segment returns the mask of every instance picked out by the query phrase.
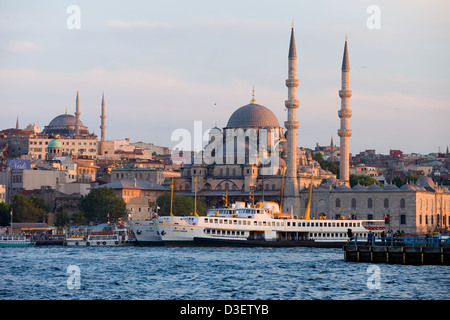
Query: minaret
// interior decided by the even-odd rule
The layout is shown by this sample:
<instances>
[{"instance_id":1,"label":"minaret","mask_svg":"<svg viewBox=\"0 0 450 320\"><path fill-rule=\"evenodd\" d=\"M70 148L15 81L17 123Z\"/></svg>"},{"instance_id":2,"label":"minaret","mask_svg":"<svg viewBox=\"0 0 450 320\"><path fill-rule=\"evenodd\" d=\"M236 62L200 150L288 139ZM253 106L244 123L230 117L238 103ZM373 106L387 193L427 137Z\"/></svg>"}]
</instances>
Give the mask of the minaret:
<instances>
[{"instance_id":1,"label":"minaret","mask_svg":"<svg viewBox=\"0 0 450 320\"><path fill-rule=\"evenodd\" d=\"M101 127L100 125L101 133L101 138L100 145L99 154L102 155L104 151L105 133L106 126L105 123L106 114L105 113L105 107L104 92L102 95L102 102L101 107L102 105L101 117L100 115L101 121Z\"/></svg>"},{"instance_id":2,"label":"minaret","mask_svg":"<svg viewBox=\"0 0 450 320\"><path fill-rule=\"evenodd\" d=\"M19 120L17 116L16 125L16 129L19 130L20 129L19 124Z\"/></svg>"},{"instance_id":3,"label":"minaret","mask_svg":"<svg viewBox=\"0 0 450 320\"><path fill-rule=\"evenodd\" d=\"M76 118L75 129L75 135L77 136L79 135L79 131L80 115L81 114L79 110L79 94L77 89L76 104L76 110L75 114Z\"/></svg>"},{"instance_id":4,"label":"minaret","mask_svg":"<svg viewBox=\"0 0 450 320\"><path fill-rule=\"evenodd\" d=\"M349 100L352 95L352 91L349 88L349 76L350 70L348 54L347 47L347 38L346 36L344 51L342 67L342 87L339 91L339 95L341 99L341 109L337 112L341 120L340 129L338 130L338 134L340 137L340 180L344 182L345 184L349 185L349 138L352 134L349 124L350 117L352 116L352 112L349 106Z\"/></svg>"},{"instance_id":5,"label":"minaret","mask_svg":"<svg viewBox=\"0 0 450 320\"><path fill-rule=\"evenodd\" d=\"M285 105L288 113L287 121L285 121L285 126L287 130L287 169L283 191L283 212L295 214L299 215L300 206L299 191L297 175L297 129L299 128L299 124L296 113L299 106L299 102L297 99L297 88L299 84L299 80L296 78L297 64L297 59L293 25L292 27L288 60L288 78L286 81L286 85L288 88L288 100L285 101Z\"/></svg>"}]
</instances>

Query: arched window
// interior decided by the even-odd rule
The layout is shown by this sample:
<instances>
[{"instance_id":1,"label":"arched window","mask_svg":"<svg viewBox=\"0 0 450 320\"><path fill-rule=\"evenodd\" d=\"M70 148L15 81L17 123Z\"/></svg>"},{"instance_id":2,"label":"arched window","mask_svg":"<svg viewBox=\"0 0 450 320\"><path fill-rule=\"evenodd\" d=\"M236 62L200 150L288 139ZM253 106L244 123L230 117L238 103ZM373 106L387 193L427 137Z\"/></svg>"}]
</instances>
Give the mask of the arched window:
<instances>
[{"instance_id":1,"label":"arched window","mask_svg":"<svg viewBox=\"0 0 450 320\"><path fill-rule=\"evenodd\" d=\"M336 208L340 208L340 198L337 198L335 202L335 204Z\"/></svg>"},{"instance_id":2,"label":"arched window","mask_svg":"<svg viewBox=\"0 0 450 320\"><path fill-rule=\"evenodd\" d=\"M352 198L351 202L351 206L354 210L356 207L356 199L354 198Z\"/></svg>"},{"instance_id":3,"label":"arched window","mask_svg":"<svg viewBox=\"0 0 450 320\"><path fill-rule=\"evenodd\" d=\"M400 206L401 208L405 208L406 204L406 203L404 198L403 197L400 201Z\"/></svg>"},{"instance_id":4,"label":"arched window","mask_svg":"<svg viewBox=\"0 0 450 320\"><path fill-rule=\"evenodd\" d=\"M389 200L390 199L386 198L384 200L384 208L389 208Z\"/></svg>"},{"instance_id":5,"label":"arched window","mask_svg":"<svg viewBox=\"0 0 450 320\"><path fill-rule=\"evenodd\" d=\"M372 208L373 206L373 199L371 198L368 199L368 205L367 203L368 208Z\"/></svg>"}]
</instances>

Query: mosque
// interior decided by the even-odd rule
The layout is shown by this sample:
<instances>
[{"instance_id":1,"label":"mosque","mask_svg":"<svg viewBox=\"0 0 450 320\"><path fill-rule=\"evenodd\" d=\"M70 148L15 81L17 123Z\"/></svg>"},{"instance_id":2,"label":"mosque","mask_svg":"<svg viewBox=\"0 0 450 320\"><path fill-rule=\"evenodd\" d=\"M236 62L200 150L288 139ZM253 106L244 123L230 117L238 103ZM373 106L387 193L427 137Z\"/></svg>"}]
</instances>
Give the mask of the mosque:
<instances>
[{"instance_id":1,"label":"mosque","mask_svg":"<svg viewBox=\"0 0 450 320\"><path fill-rule=\"evenodd\" d=\"M385 219L388 229L403 231L407 233L420 235L447 229L450 224L450 192L446 187L438 186L428 177L421 177L415 185L408 184L399 188L389 183L383 188L377 185L366 187L359 185L350 188L349 179L349 144L351 135L350 120L352 113L349 102L352 92L349 87L350 68L347 42L346 38L341 70L342 78L341 87L338 93L341 100L341 107L338 111L340 126L338 133L340 140L340 176L338 177L320 167L305 150L297 145L297 131L299 124L296 118L296 111L300 104L296 92L299 82L296 77L297 59L294 31L292 27L288 58L288 77L286 84L288 91L288 98L285 102L287 117L283 128L274 113L268 108L257 103L254 94L249 104L242 106L232 113L225 127L221 129L217 127L211 129L209 142L205 147L202 153L217 154L213 163L191 159L190 163L185 163L181 169L181 177L173 179L174 190L178 193L205 197L208 206L221 206L238 201L250 203L258 201L275 201L280 203L283 211L301 217L305 216L306 207L310 202L310 214L312 218ZM268 174L263 172L266 166L262 161L251 161L250 154L263 142L267 145L273 144L272 137L278 137L275 151L271 154L278 166ZM256 137L254 146L250 141L251 133ZM244 139L236 140L238 134L245 135ZM217 147L211 153L210 146ZM261 154L257 153L257 159L262 158ZM245 161L236 161L239 157ZM235 139L227 140L230 136Z\"/></svg>"}]
</instances>

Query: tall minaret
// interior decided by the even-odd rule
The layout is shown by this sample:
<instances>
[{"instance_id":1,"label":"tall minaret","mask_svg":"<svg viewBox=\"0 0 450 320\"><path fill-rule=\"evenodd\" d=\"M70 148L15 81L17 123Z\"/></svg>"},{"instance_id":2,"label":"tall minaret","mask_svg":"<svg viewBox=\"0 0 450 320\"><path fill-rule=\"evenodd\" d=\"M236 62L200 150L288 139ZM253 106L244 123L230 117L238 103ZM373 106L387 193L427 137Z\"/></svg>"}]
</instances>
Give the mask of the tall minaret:
<instances>
[{"instance_id":1,"label":"tall minaret","mask_svg":"<svg viewBox=\"0 0 450 320\"><path fill-rule=\"evenodd\" d=\"M296 78L297 64L297 59L293 25L292 27L288 60L288 78L286 81L286 85L288 88L288 100L284 101L288 112L288 117L285 126L287 130L287 169L283 191L283 199L282 208L283 212L299 215L300 206L299 191L297 175L297 130L299 127L299 123L297 120L297 109L299 106L299 102L297 99L297 88L299 84L299 80Z\"/></svg>"},{"instance_id":2,"label":"tall minaret","mask_svg":"<svg viewBox=\"0 0 450 320\"><path fill-rule=\"evenodd\" d=\"M105 123L106 114L105 113L105 107L104 92L102 95L102 102L101 107L102 105L101 117L100 115L101 121L101 127L100 125L101 133L101 138L100 145L99 154L102 155L104 151L105 133L106 126Z\"/></svg>"},{"instance_id":3,"label":"tall minaret","mask_svg":"<svg viewBox=\"0 0 450 320\"><path fill-rule=\"evenodd\" d=\"M19 124L19 120L17 115L16 125L16 129L19 130L20 129Z\"/></svg>"},{"instance_id":4,"label":"tall minaret","mask_svg":"<svg viewBox=\"0 0 450 320\"><path fill-rule=\"evenodd\" d=\"M337 112L341 120L340 129L338 130L338 134L340 137L340 178L345 184L349 185L349 138L352 134L349 124L350 117L352 116L352 112L349 106L349 100L352 95L352 91L349 88L349 75L350 71L348 54L347 47L347 38L346 36L345 44L342 67L342 87L339 91L339 95L341 99L341 109Z\"/></svg>"},{"instance_id":5,"label":"tall minaret","mask_svg":"<svg viewBox=\"0 0 450 320\"><path fill-rule=\"evenodd\" d=\"M81 114L79 110L79 94L77 89L76 104L76 110L75 114L76 118L75 129L75 135L77 136L79 135L79 131L80 115Z\"/></svg>"}]
</instances>

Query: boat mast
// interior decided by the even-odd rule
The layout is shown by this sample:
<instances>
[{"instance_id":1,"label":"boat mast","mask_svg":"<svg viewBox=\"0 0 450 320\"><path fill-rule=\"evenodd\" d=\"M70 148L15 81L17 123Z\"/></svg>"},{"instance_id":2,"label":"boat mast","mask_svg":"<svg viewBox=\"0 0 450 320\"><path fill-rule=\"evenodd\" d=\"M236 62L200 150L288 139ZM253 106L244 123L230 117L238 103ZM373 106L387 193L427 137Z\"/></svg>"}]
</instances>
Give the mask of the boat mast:
<instances>
[{"instance_id":1,"label":"boat mast","mask_svg":"<svg viewBox=\"0 0 450 320\"><path fill-rule=\"evenodd\" d=\"M309 198L307 206L305 213L305 219L310 219L310 210L312 194L313 179L314 169L314 164L312 167L312 171L311 178L309 194Z\"/></svg>"},{"instance_id":2,"label":"boat mast","mask_svg":"<svg viewBox=\"0 0 450 320\"><path fill-rule=\"evenodd\" d=\"M173 179L174 179L172 176L171 185L171 195L170 210L170 216L173 216L172 208L173 206Z\"/></svg>"}]
</instances>

